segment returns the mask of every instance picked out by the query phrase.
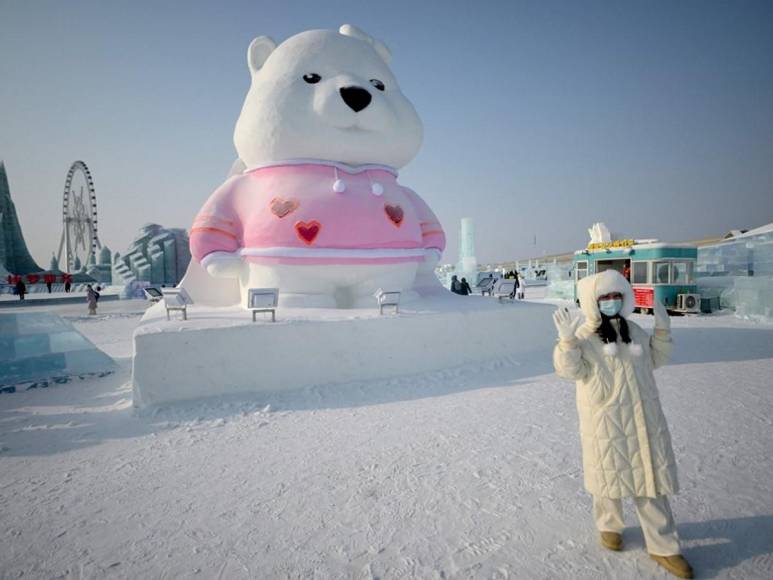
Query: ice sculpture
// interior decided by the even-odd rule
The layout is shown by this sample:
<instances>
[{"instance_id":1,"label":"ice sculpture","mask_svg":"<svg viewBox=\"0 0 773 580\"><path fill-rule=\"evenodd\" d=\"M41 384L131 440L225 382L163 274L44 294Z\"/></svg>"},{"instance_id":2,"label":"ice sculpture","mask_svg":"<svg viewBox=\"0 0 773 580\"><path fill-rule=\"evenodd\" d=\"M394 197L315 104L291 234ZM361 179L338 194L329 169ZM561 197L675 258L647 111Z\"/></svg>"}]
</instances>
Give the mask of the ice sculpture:
<instances>
[{"instance_id":1,"label":"ice sculpture","mask_svg":"<svg viewBox=\"0 0 773 580\"><path fill-rule=\"evenodd\" d=\"M471 218L462 218L460 223L459 246L459 259L455 273L460 280L464 276L470 285L474 285L477 281L478 264L475 253L474 229L474 225Z\"/></svg>"},{"instance_id":2,"label":"ice sculpture","mask_svg":"<svg viewBox=\"0 0 773 580\"><path fill-rule=\"evenodd\" d=\"M596 222L592 227L588 229L588 231L590 238L590 243L603 243L612 241L611 234L609 230L606 225L602 222Z\"/></svg>"},{"instance_id":3,"label":"ice sculpture","mask_svg":"<svg viewBox=\"0 0 773 580\"><path fill-rule=\"evenodd\" d=\"M123 255L117 253L113 265L113 285L127 285L136 281L140 281L156 285L165 285L174 286L181 280L190 261L189 241L186 230L175 228L166 228L157 224L150 223L143 226L138 233L130 246Z\"/></svg>"},{"instance_id":4,"label":"ice sculpture","mask_svg":"<svg viewBox=\"0 0 773 580\"><path fill-rule=\"evenodd\" d=\"M769 321L773 321L773 276L762 276L758 277L735 277L734 286L736 306L736 313L737 317Z\"/></svg>"},{"instance_id":5,"label":"ice sculpture","mask_svg":"<svg viewBox=\"0 0 773 580\"><path fill-rule=\"evenodd\" d=\"M4 163L0 160L0 273L4 279L7 274L25 274L43 271L32 258L27 248L18 218L14 204L11 198L11 194Z\"/></svg>"},{"instance_id":6,"label":"ice sculpture","mask_svg":"<svg viewBox=\"0 0 773 580\"><path fill-rule=\"evenodd\" d=\"M573 263L570 261L563 261L559 262L555 259L545 266L547 280L546 297L551 299L574 300L574 280L572 273Z\"/></svg>"},{"instance_id":7,"label":"ice sculpture","mask_svg":"<svg viewBox=\"0 0 773 580\"><path fill-rule=\"evenodd\" d=\"M210 196L194 220L190 240L193 262L182 284L198 304L223 305L245 302L250 287L279 287L281 306L344 308L369 306L378 288L403 292L403 300L441 292L433 271L445 246L444 230L432 210L415 192L398 182L398 170L414 158L422 141L422 123L412 105L402 93L390 67L390 53L384 45L353 26L344 25L338 30L309 30L292 37L278 45L265 35L254 39L247 52L252 83L233 134L239 158L232 176Z\"/></svg>"}]
</instances>

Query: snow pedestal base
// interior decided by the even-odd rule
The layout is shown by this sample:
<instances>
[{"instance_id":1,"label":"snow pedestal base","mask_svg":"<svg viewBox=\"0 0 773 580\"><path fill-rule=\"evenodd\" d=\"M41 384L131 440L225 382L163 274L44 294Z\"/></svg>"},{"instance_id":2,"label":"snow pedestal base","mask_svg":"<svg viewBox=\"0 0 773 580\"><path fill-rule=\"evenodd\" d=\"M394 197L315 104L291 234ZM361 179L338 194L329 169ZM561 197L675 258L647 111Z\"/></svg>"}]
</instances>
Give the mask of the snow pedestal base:
<instances>
[{"instance_id":1,"label":"snow pedestal base","mask_svg":"<svg viewBox=\"0 0 773 580\"><path fill-rule=\"evenodd\" d=\"M211 308L192 306L188 308L188 320L168 320L162 303L149 309L134 335L133 388L134 406L145 407L214 396L256 393L272 393L314 386L390 378L460 366L503 357L548 357L555 339L551 315L554 307L524 302L500 303L490 298L448 295L411 302L401 306L399 314L379 316L375 301L373 310L278 309L276 322L260 321L253 323L249 312L239 307Z\"/></svg>"}]
</instances>

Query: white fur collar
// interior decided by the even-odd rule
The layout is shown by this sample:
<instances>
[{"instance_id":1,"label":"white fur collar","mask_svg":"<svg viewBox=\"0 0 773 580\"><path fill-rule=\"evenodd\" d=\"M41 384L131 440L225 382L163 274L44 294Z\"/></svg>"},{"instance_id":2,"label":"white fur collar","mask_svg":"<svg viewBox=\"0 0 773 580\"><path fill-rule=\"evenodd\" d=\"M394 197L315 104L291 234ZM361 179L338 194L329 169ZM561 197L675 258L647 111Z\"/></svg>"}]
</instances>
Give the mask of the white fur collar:
<instances>
[{"instance_id":1,"label":"white fur collar","mask_svg":"<svg viewBox=\"0 0 773 580\"><path fill-rule=\"evenodd\" d=\"M602 348L604 355L610 357L614 357L618 355L618 343L605 343ZM643 352L642 346L633 342L627 345L623 344L624 347L628 349L629 355L633 357L640 357Z\"/></svg>"}]
</instances>

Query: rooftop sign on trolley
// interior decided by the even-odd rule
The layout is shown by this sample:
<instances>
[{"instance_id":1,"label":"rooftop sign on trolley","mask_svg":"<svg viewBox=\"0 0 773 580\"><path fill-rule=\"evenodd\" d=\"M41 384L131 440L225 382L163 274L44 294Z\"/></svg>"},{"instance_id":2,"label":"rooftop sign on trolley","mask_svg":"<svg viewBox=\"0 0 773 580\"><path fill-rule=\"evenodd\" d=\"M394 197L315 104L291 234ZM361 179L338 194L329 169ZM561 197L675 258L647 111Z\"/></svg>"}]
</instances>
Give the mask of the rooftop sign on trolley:
<instances>
[{"instance_id":1,"label":"rooftop sign on trolley","mask_svg":"<svg viewBox=\"0 0 773 580\"><path fill-rule=\"evenodd\" d=\"M588 250L594 250L617 249L628 248L635 245L635 240L631 239L622 239L624 240L619 240L600 242L590 242L587 247Z\"/></svg>"}]
</instances>

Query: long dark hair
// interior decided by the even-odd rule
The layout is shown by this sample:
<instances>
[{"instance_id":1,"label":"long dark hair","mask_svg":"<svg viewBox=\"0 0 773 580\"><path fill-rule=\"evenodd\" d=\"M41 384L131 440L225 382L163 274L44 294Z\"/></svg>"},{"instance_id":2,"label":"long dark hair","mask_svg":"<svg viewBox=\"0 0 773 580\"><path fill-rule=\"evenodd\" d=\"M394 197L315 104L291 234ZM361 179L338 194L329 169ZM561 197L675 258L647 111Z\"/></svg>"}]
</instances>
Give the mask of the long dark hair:
<instances>
[{"instance_id":1,"label":"long dark hair","mask_svg":"<svg viewBox=\"0 0 773 580\"><path fill-rule=\"evenodd\" d=\"M624 318L618 315L611 317L609 317L601 313L601 323L596 332L601 339L603 343L616 343L617 338L617 334L614 327L611 323L611 318L616 318L619 320L620 334L622 342L629 345L631 341L628 324Z\"/></svg>"}]
</instances>

